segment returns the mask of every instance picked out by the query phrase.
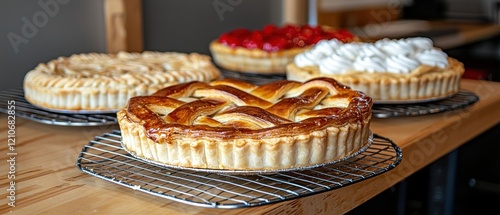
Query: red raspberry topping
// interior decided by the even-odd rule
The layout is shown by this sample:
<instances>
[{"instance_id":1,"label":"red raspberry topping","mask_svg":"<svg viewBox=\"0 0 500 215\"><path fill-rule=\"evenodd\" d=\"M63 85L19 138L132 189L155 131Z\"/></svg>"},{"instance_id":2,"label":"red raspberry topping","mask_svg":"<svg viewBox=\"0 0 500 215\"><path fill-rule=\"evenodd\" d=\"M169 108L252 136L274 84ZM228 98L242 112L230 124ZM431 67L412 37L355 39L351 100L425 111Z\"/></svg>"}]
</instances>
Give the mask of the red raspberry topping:
<instances>
[{"instance_id":1,"label":"red raspberry topping","mask_svg":"<svg viewBox=\"0 0 500 215\"><path fill-rule=\"evenodd\" d=\"M241 46L241 44L238 37L233 36L226 33L226 34L221 35L219 39L219 42L225 45L229 46L233 48L240 46Z\"/></svg>"},{"instance_id":2,"label":"red raspberry topping","mask_svg":"<svg viewBox=\"0 0 500 215\"><path fill-rule=\"evenodd\" d=\"M335 38L343 42L350 42L355 37L348 30L342 29L324 31L321 27L305 25L304 26L286 25L280 28L271 24L266 26L261 30L250 31L250 30L241 28L233 30L220 36L218 40L221 43L231 47L243 47L249 49L261 49L270 52L275 52L281 50L297 47L303 47L316 44L319 41L324 39L329 40Z\"/></svg>"},{"instance_id":3,"label":"red raspberry topping","mask_svg":"<svg viewBox=\"0 0 500 215\"><path fill-rule=\"evenodd\" d=\"M272 36L265 42L264 43L262 49L269 52L273 52L288 48L289 45L286 39L282 37L278 36Z\"/></svg>"}]
</instances>

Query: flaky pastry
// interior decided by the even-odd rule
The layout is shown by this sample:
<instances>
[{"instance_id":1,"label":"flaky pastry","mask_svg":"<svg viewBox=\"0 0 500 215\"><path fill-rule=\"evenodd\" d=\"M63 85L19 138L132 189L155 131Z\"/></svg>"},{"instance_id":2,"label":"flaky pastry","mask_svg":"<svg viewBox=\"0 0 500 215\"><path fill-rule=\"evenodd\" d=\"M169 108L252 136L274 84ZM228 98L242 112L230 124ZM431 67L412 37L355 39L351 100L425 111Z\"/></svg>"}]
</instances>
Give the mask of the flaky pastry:
<instances>
[{"instance_id":1,"label":"flaky pastry","mask_svg":"<svg viewBox=\"0 0 500 215\"><path fill-rule=\"evenodd\" d=\"M31 103L40 107L60 111L116 111L126 105L128 99L134 96L151 94L165 87L175 84L193 81L211 81L217 79L220 75L220 71L212 64L209 56L195 53L190 54L171 52L153 52L148 51L141 53L133 53L121 52L117 54L101 54L97 53L81 54L76 54L69 57L60 57L47 63L42 63L26 74L24 81L25 99Z\"/></svg>"},{"instance_id":2,"label":"flaky pastry","mask_svg":"<svg viewBox=\"0 0 500 215\"><path fill-rule=\"evenodd\" d=\"M131 98L127 105L117 113L122 136L122 143L124 147L138 157L164 164L181 167L227 170L273 170L306 167L336 161L366 148L369 143L372 99L361 92L352 90L330 78L319 78L303 82L282 80L259 86L232 79L224 79L211 82L191 82L167 87L149 96L139 96Z\"/></svg>"},{"instance_id":3,"label":"flaky pastry","mask_svg":"<svg viewBox=\"0 0 500 215\"><path fill-rule=\"evenodd\" d=\"M306 80L318 77L330 77L356 90L360 90L370 96L375 103L382 102L398 103L417 102L441 99L458 93L460 89L460 81L464 71L464 65L456 59L450 57L440 49L433 46L432 40L421 37L393 39L385 39L370 43L355 42L346 44L336 40L326 41L319 43L310 50L297 55L292 63L287 65L287 80Z\"/></svg>"},{"instance_id":4,"label":"flaky pastry","mask_svg":"<svg viewBox=\"0 0 500 215\"><path fill-rule=\"evenodd\" d=\"M446 68L439 68L434 66L422 65L407 74L381 73L370 73L359 71L350 71L343 74L327 74L321 73L317 67L312 66L299 68L295 64L291 63L287 66L287 79L292 80L306 80L318 77L326 77L333 78L344 84L349 86L354 89L361 91L369 95L376 102L400 102L423 101L445 98L460 92L460 81L464 71L463 64L454 58L448 57L449 66Z\"/></svg>"}]
</instances>

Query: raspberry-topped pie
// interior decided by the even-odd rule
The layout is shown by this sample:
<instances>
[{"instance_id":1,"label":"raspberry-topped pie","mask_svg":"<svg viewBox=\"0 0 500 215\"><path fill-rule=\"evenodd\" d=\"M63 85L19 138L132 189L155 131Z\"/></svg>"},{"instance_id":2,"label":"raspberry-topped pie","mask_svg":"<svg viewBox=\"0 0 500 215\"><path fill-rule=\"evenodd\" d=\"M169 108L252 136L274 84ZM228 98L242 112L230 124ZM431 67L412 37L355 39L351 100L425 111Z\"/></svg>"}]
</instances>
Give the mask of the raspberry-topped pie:
<instances>
[{"instance_id":1,"label":"raspberry-topped pie","mask_svg":"<svg viewBox=\"0 0 500 215\"><path fill-rule=\"evenodd\" d=\"M189 82L168 87L148 96L139 96L131 98L126 106L117 113L122 136L122 143L126 150L141 158L173 166L225 170L274 170L305 167L336 161L366 148L369 144L372 99L361 92L352 90L330 78L319 78L303 82L281 80L259 86L232 79L224 79L211 82Z\"/></svg>"},{"instance_id":2,"label":"raspberry-topped pie","mask_svg":"<svg viewBox=\"0 0 500 215\"><path fill-rule=\"evenodd\" d=\"M239 72L263 74L284 74L286 69L286 64L292 61L294 56L310 47L321 40L336 38L344 42L349 42L357 39L355 36L345 29L336 29L325 27L287 25L282 27L277 27L274 25L268 25L260 30L236 29L223 34L217 39L211 42L209 47L216 64L226 70Z\"/></svg>"},{"instance_id":3,"label":"raspberry-topped pie","mask_svg":"<svg viewBox=\"0 0 500 215\"><path fill-rule=\"evenodd\" d=\"M220 76L220 72L213 64L209 56L195 53L188 54L172 52L153 52L133 53L121 52L117 54L101 54L97 53L81 54L76 54L69 57L60 57L47 63L40 64L34 69L28 72L24 80L25 99L35 105L52 110L63 111L117 111L125 105L130 97L151 94L162 88L175 84L193 81L211 81L216 79Z\"/></svg>"}]
</instances>

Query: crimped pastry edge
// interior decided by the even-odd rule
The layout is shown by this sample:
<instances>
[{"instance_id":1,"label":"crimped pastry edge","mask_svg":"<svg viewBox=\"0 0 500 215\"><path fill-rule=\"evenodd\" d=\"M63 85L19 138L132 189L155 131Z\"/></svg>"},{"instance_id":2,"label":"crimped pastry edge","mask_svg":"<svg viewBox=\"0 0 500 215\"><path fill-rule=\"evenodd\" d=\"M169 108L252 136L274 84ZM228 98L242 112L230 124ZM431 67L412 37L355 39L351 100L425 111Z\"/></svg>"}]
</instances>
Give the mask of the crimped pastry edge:
<instances>
[{"instance_id":1,"label":"crimped pastry edge","mask_svg":"<svg viewBox=\"0 0 500 215\"><path fill-rule=\"evenodd\" d=\"M222 68L233 72L252 73L264 75L282 75L286 74L286 70L287 64L291 63L296 55L313 47L313 45L300 48L294 48L273 52L269 52L258 49L249 49L242 47L236 47L232 48L222 44L215 39L209 43L209 49L212 55L212 57L216 65ZM320 27L326 31L334 31L338 29L336 28L324 25ZM354 36L350 42L361 41L360 37Z\"/></svg>"},{"instance_id":2,"label":"crimped pastry edge","mask_svg":"<svg viewBox=\"0 0 500 215\"><path fill-rule=\"evenodd\" d=\"M122 143L126 150L132 152L137 156L169 165L185 167L232 170L274 170L309 166L326 163L344 158L367 146L370 135L370 120L366 118L364 122L350 123L340 127L329 127L306 134L266 139L231 139L189 138L177 139L170 142L162 142L158 143L148 138L143 126L130 120L123 109L117 113L122 137Z\"/></svg>"},{"instance_id":3,"label":"crimped pastry edge","mask_svg":"<svg viewBox=\"0 0 500 215\"><path fill-rule=\"evenodd\" d=\"M217 65L224 69L235 72L253 73L262 74L285 74L286 70L286 65L291 62L296 55L310 48L309 47L288 49L276 52L268 52L257 49L246 49L242 47L237 47L233 48L223 45L215 40L210 43L209 47L214 61Z\"/></svg>"},{"instance_id":4,"label":"crimped pastry edge","mask_svg":"<svg viewBox=\"0 0 500 215\"><path fill-rule=\"evenodd\" d=\"M209 56L196 53L185 54L198 61L202 61L202 68L194 72L180 71L175 71L175 73L166 73L151 83L143 83L140 78L131 83L130 77L114 78L88 78L66 77L59 75L43 72L47 68L47 64L40 64L34 69L30 71L25 75L23 83L25 98L28 102L34 105L51 110L58 111L117 111L127 104L128 99L134 96L147 95L151 94L163 88L176 84L195 80L202 81L211 81L220 77L221 73L212 63ZM48 63L57 64L61 57ZM167 52L167 54L176 54L173 52ZM84 56L91 54L79 54Z\"/></svg>"},{"instance_id":5,"label":"crimped pastry edge","mask_svg":"<svg viewBox=\"0 0 500 215\"><path fill-rule=\"evenodd\" d=\"M377 73L366 73L366 76L362 78L340 74L333 75L320 73L317 67L299 68L293 62L287 65L286 77L288 80L303 81L318 77L330 77L356 90L362 91L372 98L374 102L381 101L397 101L420 100L439 98L443 98L458 93L460 89L460 81L464 71L463 64L454 58L449 57L448 59L450 66L441 72L436 72L424 74L419 74L418 76L410 75L406 75L378 76Z\"/></svg>"},{"instance_id":6,"label":"crimped pastry edge","mask_svg":"<svg viewBox=\"0 0 500 215\"><path fill-rule=\"evenodd\" d=\"M57 111L80 111L84 110L91 111L117 111L126 105L129 98L141 95L147 95L155 92L164 86L152 87L148 88L144 87L131 89L121 90L106 88L75 88L71 89L51 88L35 86L26 87L25 84L24 91L25 99L32 104L44 108Z\"/></svg>"}]
</instances>

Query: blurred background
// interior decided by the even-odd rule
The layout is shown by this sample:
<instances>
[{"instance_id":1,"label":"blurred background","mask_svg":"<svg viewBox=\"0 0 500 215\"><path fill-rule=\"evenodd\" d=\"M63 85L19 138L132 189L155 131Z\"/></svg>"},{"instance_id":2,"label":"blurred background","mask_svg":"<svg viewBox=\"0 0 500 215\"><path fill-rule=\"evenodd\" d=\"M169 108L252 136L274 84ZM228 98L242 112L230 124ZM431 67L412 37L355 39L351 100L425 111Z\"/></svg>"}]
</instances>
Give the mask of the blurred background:
<instances>
[{"instance_id":1,"label":"blurred background","mask_svg":"<svg viewBox=\"0 0 500 215\"><path fill-rule=\"evenodd\" d=\"M427 36L432 38L437 46L466 63L468 70L467 77L498 80L497 76L490 71L498 64L499 55L498 26L491 27L493 23L499 23L498 16L499 0L352 0L348 1L338 0L218 0L206 1L186 0L182 1L168 0L41 0L34 1L18 0L1 0L0 5L0 34L4 35L0 47L0 61L5 77L0 80L0 89L21 87L24 75L38 64L63 56L80 53L96 52L139 51L147 50L209 53L208 43L224 32L240 27L256 29L271 23L282 25L286 23L324 25L350 29L364 39L376 39L384 37ZM461 33L462 29L472 30L467 34Z\"/></svg>"},{"instance_id":2,"label":"blurred background","mask_svg":"<svg viewBox=\"0 0 500 215\"><path fill-rule=\"evenodd\" d=\"M23 76L38 64L47 62L60 56L91 52L114 53L121 51L140 51L144 50L209 53L208 43L224 32L237 28L257 29L271 23L281 26L285 23L323 25L349 29L363 39L369 41L386 37L395 38L422 36L430 38L449 55L463 62L466 68L465 78L499 81L500 51L500 0L308 0L212 0L208 1L188 0L41 0L34 1L20 0L1 0L0 5L0 32L2 40L0 44L0 63L1 69L0 90L22 87ZM500 202L500 161L494 157L499 147L495 145L500 128L496 126L489 131L388 190L351 212L351 214L363 214L375 211L383 211L387 214L478 214L496 209L494 203Z\"/></svg>"},{"instance_id":3,"label":"blurred background","mask_svg":"<svg viewBox=\"0 0 500 215\"><path fill-rule=\"evenodd\" d=\"M186 0L182 1L168 0L145 0L141 1L133 0L126 1L104 0L40 0L34 1L20 0L1 0L0 5L0 33L2 40L0 44L0 64L3 70L0 88L5 89L22 87L22 81L25 74L39 63L47 62L60 56L68 56L72 54L94 52L113 53L121 50L126 51L141 51L145 50L162 51L195 52L209 54L208 43L219 36L223 32L242 27L257 29L269 23L283 24L282 1L253 0L249 1L232 1L233 6L225 0L209 1Z\"/></svg>"}]
</instances>

